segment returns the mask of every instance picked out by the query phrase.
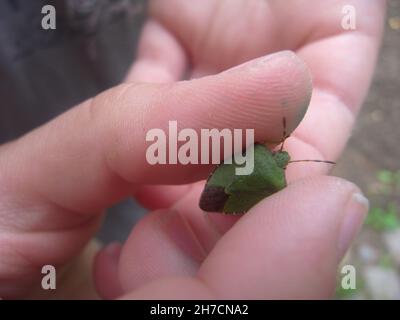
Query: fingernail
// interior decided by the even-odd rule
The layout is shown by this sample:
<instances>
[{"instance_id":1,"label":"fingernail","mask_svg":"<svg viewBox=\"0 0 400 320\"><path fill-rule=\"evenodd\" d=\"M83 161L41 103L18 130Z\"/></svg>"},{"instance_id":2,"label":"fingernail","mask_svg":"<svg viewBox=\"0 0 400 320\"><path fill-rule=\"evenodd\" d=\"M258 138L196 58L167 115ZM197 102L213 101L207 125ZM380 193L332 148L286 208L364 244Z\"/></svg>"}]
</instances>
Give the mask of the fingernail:
<instances>
[{"instance_id":1,"label":"fingernail","mask_svg":"<svg viewBox=\"0 0 400 320\"><path fill-rule=\"evenodd\" d=\"M120 257L122 245L118 242L113 242L109 244L108 244L104 250L104 252L114 260L116 260L118 261Z\"/></svg>"},{"instance_id":2,"label":"fingernail","mask_svg":"<svg viewBox=\"0 0 400 320\"><path fill-rule=\"evenodd\" d=\"M284 50L286 51L281 51L259 57L235 66L228 69L222 72L222 74L225 73L229 73L233 71L244 70L246 70L249 66L250 70L252 69L259 69L259 67L277 58L279 58L286 57L284 58L292 57L296 57L295 53L294 52L289 50Z\"/></svg>"},{"instance_id":3,"label":"fingernail","mask_svg":"<svg viewBox=\"0 0 400 320\"><path fill-rule=\"evenodd\" d=\"M341 260L344 256L361 227L365 217L368 212L369 206L369 201L360 191L356 191L350 198L345 208L345 212L340 231L339 237L338 248L339 260Z\"/></svg>"}]
</instances>

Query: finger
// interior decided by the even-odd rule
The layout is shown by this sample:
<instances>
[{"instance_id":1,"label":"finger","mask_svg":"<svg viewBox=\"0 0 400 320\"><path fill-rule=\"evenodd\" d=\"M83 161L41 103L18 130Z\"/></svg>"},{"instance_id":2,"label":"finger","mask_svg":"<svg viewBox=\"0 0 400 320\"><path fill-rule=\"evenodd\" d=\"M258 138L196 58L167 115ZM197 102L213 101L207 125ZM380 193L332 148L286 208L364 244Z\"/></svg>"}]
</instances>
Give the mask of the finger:
<instances>
[{"instance_id":1,"label":"finger","mask_svg":"<svg viewBox=\"0 0 400 320\"><path fill-rule=\"evenodd\" d=\"M158 210L146 215L135 227L125 243L122 251L119 269L120 280L123 285L124 291L126 292L156 278L174 275L194 275L206 254L206 250L198 237L197 233L202 226L207 228L207 224L199 208L197 211L197 222L201 223L197 226L193 224L193 219L188 219L187 211L181 212L174 208L167 210ZM213 229L204 229L208 231L207 236L211 239L219 237ZM193 196L190 196L188 200L183 201L183 205L176 208L180 209L191 200L193 200ZM191 210L193 205L188 205Z\"/></svg>"},{"instance_id":2,"label":"finger","mask_svg":"<svg viewBox=\"0 0 400 320\"><path fill-rule=\"evenodd\" d=\"M139 53L137 61L133 66L127 77L127 81L137 81L166 82L181 79L183 74L182 70L185 69L190 74L191 78L197 78L216 72L207 72L196 69L190 71L186 62L186 68L183 68L183 61L187 58L183 50L182 45L178 40L176 35L187 28L178 28L180 32L174 32L175 28L171 27L171 25L159 22L153 18L150 22L145 25L139 47ZM170 207L183 196L188 186L146 186L140 188L135 193L135 199L143 206L151 210L155 210ZM175 4L152 1L150 9L150 14L156 18L160 18L157 12L160 8L163 13L168 15L171 8L178 7L189 13L193 7L185 8L185 3L173 3ZM192 25L193 19L191 19L188 24L186 25ZM200 16L196 15L191 17L197 19ZM230 62L227 66L235 64ZM193 29L190 33L196 33ZM241 59L240 63L247 59ZM207 9L207 5L202 7ZM194 10L198 13L198 8ZM178 20L172 19L176 22Z\"/></svg>"},{"instance_id":3,"label":"finger","mask_svg":"<svg viewBox=\"0 0 400 320\"><path fill-rule=\"evenodd\" d=\"M194 72L196 77L229 67L234 61L239 62L264 53L276 51L280 48L292 48L302 57L311 68L315 86L309 112L299 128L292 134L293 146L289 151L296 159L322 159L335 161L343 149L350 135L354 120L367 91L373 72L384 23L385 1L366 2L361 0L353 0L349 1L339 0L326 5L308 2L309 6L301 1L293 1L292 7L298 9L288 10L286 2L272 3L254 1L240 2L235 6L230 5L224 6L210 2L204 10L199 11L197 7L189 5L184 1L174 1L174 7L169 1L155 1L150 8L153 16L171 29L182 40L196 63ZM229 32L243 31L236 34L244 34L245 28L257 24L268 28L260 28L245 39L227 34L222 22L239 13L242 21ZM289 170L289 177L296 179L315 173L326 173L330 167L304 163L296 165L296 169ZM346 17L342 11L346 7L353 7L355 11L355 29L346 30L342 23ZM283 29L272 19L265 19L280 15L283 21L290 19L293 23ZM181 8L182 14L179 19L173 18L172 12L175 6ZM203 22L213 20L210 29L202 27L200 16ZM193 26L190 30L179 26L189 23ZM247 50L238 50L244 43ZM276 42L276 31L281 35ZM296 18L291 14L297 11ZM265 39L258 42L254 39ZM208 36L203 35L205 29ZM234 51L233 57L228 56Z\"/></svg>"},{"instance_id":4,"label":"finger","mask_svg":"<svg viewBox=\"0 0 400 320\"><path fill-rule=\"evenodd\" d=\"M306 62L312 72L314 88L309 110L301 124L292 135L292 154L297 158L303 159L318 158L335 161L341 153L350 135L355 118L366 95L372 77L380 43L385 12L385 1L377 1L366 4L355 0L351 3L339 1L336 5L339 9L346 5L354 5L358 16L356 30L345 30L341 24L340 10L331 10L325 15L321 15L313 22L321 32L312 33L309 37L307 43L296 51ZM305 173L297 173L297 178L306 175L311 170L327 171L328 167L305 164L301 168L308 167ZM372 14L375 19L365 19Z\"/></svg>"},{"instance_id":5,"label":"finger","mask_svg":"<svg viewBox=\"0 0 400 320\"><path fill-rule=\"evenodd\" d=\"M144 26L139 43L136 60L132 66L126 78L126 82L142 81L159 83L176 81L182 79L187 68L187 58L183 48L174 35L161 24L151 18ZM146 208L153 210L170 207L176 200L180 198L186 188L185 186L168 187L158 186L147 186L139 188L135 195L136 199Z\"/></svg>"},{"instance_id":6,"label":"finger","mask_svg":"<svg viewBox=\"0 0 400 320\"><path fill-rule=\"evenodd\" d=\"M144 207L150 210L155 210L169 208L175 204L179 200L192 188L192 184L187 184L183 185L165 185L143 186L139 187L137 191L135 191L134 196L137 201Z\"/></svg>"},{"instance_id":7,"label":"finger","mask_svg":"<svg viewBox=\"0 0 400 320\"><path fill-rule=\"evenodd\" d=\"M106 299L113 299L119 296L123 293L121 283L120 285L118 274L118 267L121 251L121 244L117 243L111 243L105 247L100 250L96 255L93 267L93 275L96 289L101 298Z\"/></svg>"},{"instance_id":8,"label":"finger","mask_svg":"<svg viewBox=\"0 0 400 320\"><path fill-rule=\"evenodd\" d=\"M220 240L203 263L195 277L177 276L158 278L123 297L126 298L166 298L187 299L196 298L273 299L283 298L288 299L328 298L333 292L337 266L361 225L367 210L367 201L353 184L335 178L325 177L317 177L294 183L287 188L260 203L234 225ZM183 288L176 284L188 284ZM168 284L170 291L165 290Z\"/></svg>"},{"instance_id":9,"label":"finger","mask_svg":"<svg viewBox=\"0 0 400 320\"><path fill-rule=\"evenodd\" d=\"M199 208L198 203L201 191L204 186L204 181L192 185L182 198L169 210L159 210L146 215L135 227L124 245L121 256L119 272L125 291L132 290L148 282L161 277L170 276L195 275L199 266L223 234L238 220L240 216L227 216L215 213L205 213Z\"/></svg>"},{"instance_id":10,"label":"finger","mask_svg":"<svg viewBox=\"0 0 400 320\"><path fill-rule=\"evenodd\" d=\"M255 140L279 141L282 133L281 126L282 117L287 117L290 131L298 124L305 112L310 93L310 81L306 66L290 52L284 52L250 62L227 72L197 80L167 85L126 84L110 90L75 108L42 127L0 150L1 174L6 186L19 193L27 191L68 209L81 212L95 212L132 193L135 185L146 184L178 184L192 182L206 177L211 166L150 165L145 156L147 147L146 132L155 127L168 133L168 121L175 118L181 127L192 128L199 132L201 128L251 128L255 130Z\"/></svg>"},{"instance_id":11,"label":"finger","mask_svg":"<svg viewBox=\"0 0 400 320\"><path fill-rule=\"evenodd\" d=\"M67 211L57 211L51 206L42 206L33 201L25 202L26 198L10 199L0 192L0 280L0 296L7 299L14 299L30 296L36 292L44 293L41 283L42 276L41 271L44 265L53 265L57 271L62 270L65 263L80 253L82 249L99 227L99 216L79 216Z\"/></svg>"},{"instance_id":12,"label":"finger","mask_svg":"<svg viewBox=\"0 0 400 320\"><path fill-rule=\"evenodd\" d=\"M203 282L196 278L192 277L176 277L172 276L155 280L136 290L127 293L119 297L120 300L159 300L163 299L174 300L200 300L204 299L209 300L219 299Z\"/></svg>"},{"instance_id":13,"label":"finger","mask_svg":"<svg viewBox=\"0 0 400 320\"><path fill-rule=\"evenodd\" d=\"M136 60L132 66L126 78L127 82L141 81L146 82L155 82L159 83L176 81L182 79L187 66L187 59L183 48L173 34L156 21L150 19L144 26L139 43Z\"/></svg>"},{"instance_id":14,"label":"finger","mask_svg":"<svg viewBox=\"0 0 400 320\"><path fill-rule=\"evenodd\" d=\"M198 2L190 2L183 0L154 0L149 3L149 14L155 19L165 26L180 39L186 50L192 65L191 76L195 78L202 77L208 74L213 74L265 54L291 48L286 38L286 33L295 34L297 30L286 32L288 26L281 28L279 23L282 19L275 19L283 14L277 8L281 4L268 1L250 1L234 0L225 2L209 0ZM288 18L293 22L293 16ZM303 25L308 20L303 19ZM177 10L180 14L176 15ZM231 27L226 28L227 24Z\"/></svg>"}]
</instances>

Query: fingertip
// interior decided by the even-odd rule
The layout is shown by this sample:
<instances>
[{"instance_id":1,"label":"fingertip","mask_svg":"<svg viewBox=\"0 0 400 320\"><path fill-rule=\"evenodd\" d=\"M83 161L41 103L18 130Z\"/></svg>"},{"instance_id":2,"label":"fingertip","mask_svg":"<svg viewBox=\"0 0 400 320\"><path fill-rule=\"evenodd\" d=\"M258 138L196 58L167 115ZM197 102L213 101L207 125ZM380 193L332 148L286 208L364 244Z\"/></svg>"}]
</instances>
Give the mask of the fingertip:
<instances>
[{"instance_id":1,"label":"fingertip","mask_svg":"<svg viewBox=\"0 0 400 320\"><path fill-rule=\"evenodd\" d=\"M101 298L106 299L114 299L123 293L118 274L118 266L121 253L122 246L119 242L114 242L109 244L100 250L95 257L93 269L94 280L97 291Z\"/></svg>"},{"instance_id":2,"label":"fingertip","mask_svg":"<svg viewBox=\"0 0 400 320\"><path fill-rule=\"evenodd\" d=\"M242 102L242 108L238 108L239 116L243 111L243 115L250 119L254 116L258 117L259 121L263 120L263 127L257 123L254 126L258 131L262 138L269 142L281 142L283 130L282 125L282 118L287 118L287 133L290 133L297 127L304 117L308 108L312 94L312 75L306 63L295 53L289 50L285 50L257 58L234 67L219 74L224 77L225 85L222 81L221 86L227 85L230 81L242 82L243 91L254 93L251 97L247 97L242 94L236 98L238 103ZM255 113L247 115L244 111ZM218 90L219 83L215 86ZM264 116L268 113L268 117Z\"/></svg>"}]
</instances>

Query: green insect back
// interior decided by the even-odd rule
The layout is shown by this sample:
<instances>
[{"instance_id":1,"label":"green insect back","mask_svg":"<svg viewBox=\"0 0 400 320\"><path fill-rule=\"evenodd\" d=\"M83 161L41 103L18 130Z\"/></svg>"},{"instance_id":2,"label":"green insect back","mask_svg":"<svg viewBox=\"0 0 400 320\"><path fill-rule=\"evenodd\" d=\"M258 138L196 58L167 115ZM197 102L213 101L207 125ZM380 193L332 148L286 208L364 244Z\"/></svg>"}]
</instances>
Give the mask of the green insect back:
<instances>
[{"instance_id":1,"label":"green insect back","mask_svg":"<svg viewBox=\"0 0 400 320\"><path fill-rule=\"evenodd\" d=\"M237 164L232 160L232 164L224 163L218 166L210 176L207 182L200 199L200 208L205 211L214 212L221 212L229 214L238 214L247 212L253 206L266 197L286 187L285 170L290 158L286 151L271 152L263 144L256 144L248 148L254 148L254 170L248 175L236 175L236 168L243 166Z\"/></svg>"}]
</instances>

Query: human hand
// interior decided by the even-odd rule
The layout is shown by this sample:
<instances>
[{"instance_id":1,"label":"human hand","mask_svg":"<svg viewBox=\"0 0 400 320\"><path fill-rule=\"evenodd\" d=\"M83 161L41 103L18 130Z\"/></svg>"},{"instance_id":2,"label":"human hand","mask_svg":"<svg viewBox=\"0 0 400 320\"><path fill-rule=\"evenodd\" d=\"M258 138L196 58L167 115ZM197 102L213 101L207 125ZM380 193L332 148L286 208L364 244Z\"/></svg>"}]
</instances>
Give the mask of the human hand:
<instances>
[{"instance_id":1,"label":"human hand","mask_svg":"<svg viewBox=\"0 0 400 320\"><path fill-rule=\"evenodd\" d=\"M128 81L142 79L159 82L171 82L182 78L189 69L189 79L217 73L253 58L284 49L291 49L307 63L313 78L313 95L308 113L285 144L293 159L337 159L345 146L371 78L378 49L385 7L384 1L369 3L362 1L332 1L328 2L306 1L204 1L197 3L178 0L172 1L159 0L150 3L150 19L144 30L137 60L128 76ZM204 184L193 186L154 186L142 188L135 194L138 200L151 209L176 208L195 239L187 243L201 243L202 254L193 249L183 259L187 265L168 267L168 255L178 255L175 250L162 250L161 240L150 242L151 234L167 234L172 232L160 232L159 221L165 212L146 217L133 233L123 252L119 272L126 288L134 289L147 281L170 275L196 274L213 288L217 286L220 296L241 297L327 297L333 290L336 266L362 221L362 213L366 212L366 202L357 194L354 199L360 201L358 210L353 208L352 223L345 222L344 204L336 197L342 187L324 178L315 177L310 188L294 183L284 193L294 190L292 195L280 193L281 200L271 197L255 208L259 215L272 216L276 213L278 221L271 222L254 214L245 216L238 225L220 240L221 236L237 217L203 217L195 205ZM288 181L293 181L318 173L327 172L327 165L290 165L287 170ZM357 26L355 31L344 30L341 25L344 5L353 5L356 10ZM254 238L248 236L253 231L261 243L253 241L268 253L264 256L249 246ZM173 235L156 237L167 243L179 237L177 229L173 229ZM223 230L215 235L210 230L215 223L199 221L212 219ZM268 285L274 287L258 296L255 292L257 285L263 288ZM307 245L286 249L285 244L298 243ZM291 232L282 230L281 221L285 221ZM176 287L170 282L171 287L159 285L167 292ZM225 258L233 252L237 253L234 261ZM339 223L347 230L339 237ZM246 284L248 290L240 291L240 281ZM258 272L245 272L258 264ZM301 265L309 267L308 271L296 269ZM309 190L308 199L304 198L303 190ZM212 277L208 275L209 268L214 268ZM289 261L277 263L287 256ZM332 201L329 206L323 197ZM246 253L250 255L246 260L242 254ZM238 287L223 286L229 283ZM279 291L274 284L281 284ZM346 199L350 205L352 196ZM180 239L181 246L187 241ZM308 209L302 206L308 202ZM247 229L241 224L248 223Z\"/></svg>"},{"instance_id":2,"label":"human hand","mask_svg":"<svg viewBox=\"0 0 400 320\"><path fill-rule=\"evenodd\" d=\"M28 295L40 284L40 269L44 264L65 265L80 252L97 228L102 210L118 200L135 193L142 202L153 208L168 208L152 212L139 223L122 249L112 246L102 251L96 259L95 278L101 295L108 298L122 296L129 298L210 298L327 297L331 291L336 267L365 211L365 205L356 186L336 178L316 177L294 182L286 189L260 203L232 227L237 218L203 213L198 209L199 184L177 187L143 186L194 182L206 177L211 166L150 166L145 159L145 133L152 128L166 128L169 120L177 120L182 127L201 128L255 128L256 140L277 141L281 138L281 117L286 116L290 132L296 127L304 114L311 91L309 75L304 64L289 51L250 62L227 72L187 82L160 84L127 83L110 90L78 106L44 126L20 139L0 147L0 297L16 297ZM314 79L314 92L309 112L286 145L293 157L335 159L345 143L353 120L352 112L356 112L368 85L377 49L383 9L376 5L372 9L376 15L355 39L349 40L353 47L337 47L336 37L329 38L324 45L337 51L334 57L315 46L323 44L317 42L297 52L310 66ZM185 62L181 44L172 38L166 30L150 21L143 36L139 57L128 80L174 81L181 77ZM218 72L232 65L227 64L212 70L194 62L193 77ZM288 168L288 179L292 181L311 173L309 167ZM233 64L280 49L265 47L260 51L249 51ZM342 58L348 54L347 49L358 59L362 68L355 68L353 59L348 65ZM344 223L346 232L339 236L346 217L353 219L353 223ZM162 61L149 59L148 54L155 54ZM326 56L329 63L335 68L324 66ZM151 45L155 43L160 45L159 51ZM156 43L157 35L165 40Z\"/></svg>"}]
</instances>

